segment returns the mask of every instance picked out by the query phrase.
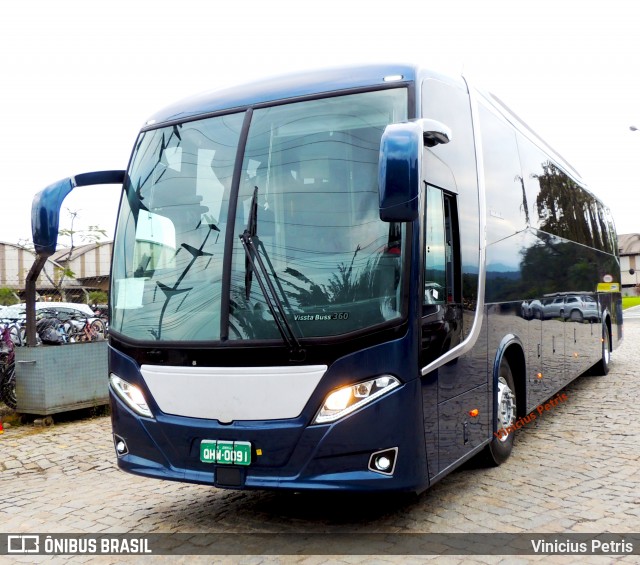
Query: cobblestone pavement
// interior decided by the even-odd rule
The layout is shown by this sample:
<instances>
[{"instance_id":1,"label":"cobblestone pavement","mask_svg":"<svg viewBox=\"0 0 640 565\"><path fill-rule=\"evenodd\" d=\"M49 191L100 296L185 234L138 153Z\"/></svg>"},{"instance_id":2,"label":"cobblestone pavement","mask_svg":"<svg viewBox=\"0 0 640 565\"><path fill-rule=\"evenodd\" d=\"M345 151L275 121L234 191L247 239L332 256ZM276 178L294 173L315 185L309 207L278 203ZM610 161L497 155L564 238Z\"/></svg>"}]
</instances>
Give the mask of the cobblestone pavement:
<instances>
[{"instance_id":1,"label":"cobblestone pavement","mask_svg":"<svg viewBox=\"0 0 640 565\"><path fill-rule=\"evenodd\" d=\"M608 377L582 376L565 389L567 400L520 430L513 455L502 467L488 469L470 465L448 476L418 498L298 495L264 492L233 491L137 477L117 470L108 416L58 424L48 428L13 426L0 435L0 531L14 533L147 533L180 532L197 533L351 532L358 534L408 532L478 532L623 533L640 532L640 480L638 439L640 432L640 380L637 373L640 360L640 319L630 319L625 326L625 342L614 354ZM426 556L284 556L182 557L153 557L155 562L281 563L419 563L433 558ZM438 563L524 563L535 561L566 563L637 563L639 556L613 557L557 556L526 556L512 557L452 556L436 558ZM74 557L77 562L119 563L141 558L105 557ZM41 561L68 561L61 557L41 557Z\"/></svg>"}]
</instances>

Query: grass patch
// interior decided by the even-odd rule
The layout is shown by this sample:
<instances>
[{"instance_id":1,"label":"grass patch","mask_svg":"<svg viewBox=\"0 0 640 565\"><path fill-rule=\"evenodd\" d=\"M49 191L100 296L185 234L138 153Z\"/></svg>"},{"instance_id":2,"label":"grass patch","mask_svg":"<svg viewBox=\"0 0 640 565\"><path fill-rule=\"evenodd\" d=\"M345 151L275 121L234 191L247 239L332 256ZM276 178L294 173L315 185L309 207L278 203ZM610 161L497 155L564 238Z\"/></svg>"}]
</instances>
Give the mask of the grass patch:
<instances>
[{"instance_id":1,"label":"grass patch","mask_svg":"<svg viewBox=\"0 0 640 565\"><path fill-rule=\"evenodd\" d=\"M630 297L632 296L625 296L627 297L622 297L622 304L623 310L634 306L640 306L640 296Z\"/></svg>"}]
</instances>

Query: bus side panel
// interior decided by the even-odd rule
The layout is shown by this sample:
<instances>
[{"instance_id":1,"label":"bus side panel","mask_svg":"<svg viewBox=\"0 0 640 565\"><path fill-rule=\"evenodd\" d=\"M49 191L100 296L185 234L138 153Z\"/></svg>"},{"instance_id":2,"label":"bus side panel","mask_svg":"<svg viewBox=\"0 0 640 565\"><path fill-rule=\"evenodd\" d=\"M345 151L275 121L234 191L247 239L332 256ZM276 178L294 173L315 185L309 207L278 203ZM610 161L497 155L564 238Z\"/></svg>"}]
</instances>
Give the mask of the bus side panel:
<instances>
[{"instance_id":1,"label":"bus side panel","mask_svg":"<svg viewBox=\"0 0 640 565\"><path fill-rule=\"evenodd\" d=\"M422 377L422 389L425 441L429 466L429 476L431 480L463 458L485 441L491 433L492 412L493 408L489 392L491 385L487 361L487 328L486 319L472 350ZM458 394L452 395L451 390L456 390Z\"/></svg>"},{"instance_id":2,"label":"bus side panel","mask_svg":"<svg viewBox=\"0 0 640 565\"><path fill-rule=\"evenodd\" d=\"M486 298L490 315L489 336L490 363L505 335L512 334L521 341L526 361L526 371L523 375L527 390L527 408L531 409L561 389L600 360L602 328L610 319L614 336L618 333L618 320L616 300L612 293L595 293L597 286L603 275L615 268L615 258L603 252L535 230L530 229L499 241L487 247L487 277Z\"/></svg>"},{"instance_id":3,"label":"bus side panel","mask_svg":"<svg viewBox=\"0 0 640 565\"><path fill-rule=\"evenodd\" d=\"M623 324L622 301L622 294L619 292L598 292L598 300L601 310L609 313L611 318L611 347L613 351L621 344L623 337ZM616 276L614 272L613 276Z\"/></svg>"}]
</instances>

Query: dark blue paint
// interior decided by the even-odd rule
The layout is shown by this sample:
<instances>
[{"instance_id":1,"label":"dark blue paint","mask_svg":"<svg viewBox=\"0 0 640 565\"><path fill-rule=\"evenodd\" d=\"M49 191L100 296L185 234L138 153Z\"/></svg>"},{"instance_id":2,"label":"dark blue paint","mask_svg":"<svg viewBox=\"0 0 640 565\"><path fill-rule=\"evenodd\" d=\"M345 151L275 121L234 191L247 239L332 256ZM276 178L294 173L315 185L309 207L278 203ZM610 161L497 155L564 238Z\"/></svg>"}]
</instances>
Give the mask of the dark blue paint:
<instances>
[{"instance_id":1,"label":"dark blue paint","mask_svg":"<svg viewBox=\"0 0 640 565\"><path fill-rule=\"evenodd\" d=\"M36 253L45 257L51 256L56 250L59 227L59 213L63 201L75 187L99 184L122 184L126 171L116 170L87 173L81 174L58 181L50 185L35 195L32 204L32 237Z\"/></svg>"},{"instance_id":2,"label":"dark blue paint","mask_svg":"<svg viewBox=\"0 0 640 565\"><path fill-rule=\"evenodd\" d=\"M418 218L420 180L421 176L421 160L423 148L423 135L422 128L414 122L387 125L381 141L379 164L379 183L380 217L383 221L391 222L395 221L402 222L412 221Z\"/></svg>"},{"instance_id":3,"label":"dark blue paint","mask_svg":"<svg viewBox=\"0 0 640 565\"><path fill-rule=\"evenodd\" d=\"M422 422L421 384L415 368L406 374L405 353L413 349L408 335L400 339L351 354L336 361L328 370L299 417L291 419L274 421L240 421L223 425L214 420L182 417L162 413L149 393L135 362L111 347L109 353L110 371L141 388L156 419L138 417L112 393L111 398L113 431L127 442L129 454L118 459L119 467L129 472L159 478L215 485L215 467L199 461L199 447L201 439L224 439L249 442L264 452L246 469L242 488L268 488L358 490L384 490L421 491L429 485ZM310 424L326 394L338 386L385 373L397 375L405 382L401 387L337 422L318 426ZM400 451L394 477L387 477L367 469L370 453L397 446Z\"/></svg>"},{"instance_id":4,"label":"dark blue paint","mask_svg":"<svg viewBox=\"0 0 640 565\"><path fill-rule=\"evenodd\" d=\"M350 90L384 86L394 86L415 80L419 67L408 65L371 65L360 67L350 67L339 69L331 69L287 75L266 80L205 93L179 102L156 113L147 123L155 127L163 122L184 121L199 116L223 111L227 112L235 108L239 109L280 100L287 101L296 98ZM402 81L385 83L383 78L392 75L402 75Z\"/></svg>"}]
</instances>

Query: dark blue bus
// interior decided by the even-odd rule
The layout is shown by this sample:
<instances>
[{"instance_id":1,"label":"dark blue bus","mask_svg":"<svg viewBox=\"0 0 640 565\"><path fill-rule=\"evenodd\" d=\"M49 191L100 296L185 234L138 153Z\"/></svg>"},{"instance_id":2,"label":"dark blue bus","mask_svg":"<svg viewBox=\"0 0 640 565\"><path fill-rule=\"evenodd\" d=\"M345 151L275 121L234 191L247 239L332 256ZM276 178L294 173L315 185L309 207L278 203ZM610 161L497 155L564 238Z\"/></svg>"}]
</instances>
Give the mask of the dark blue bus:
<instances>
[{"instance_id":1,"label":"dark blue bus","mask_svg":"<svg viewBox=\"0 0 640 565\"><path fill-rule=\"evenodd\" d=\"M109 380L114 443L119 467L134 474L228 488L422 491L474 455L498 465L509 457L516 433L535 409L585 371L607 374L611 352L623 338L616 233L607 208L584 187L579 174L496 98L472 87L463 77L448 77L412 65L376 65L295 75L229 89L183 101L153 116L140 131L128 169L74 176L44 189L34 200L34 241L41 256L53 251L61 200L75 186L103 183L123 184L115 237L110 290Z\"/></svg>"}]
</instances>

